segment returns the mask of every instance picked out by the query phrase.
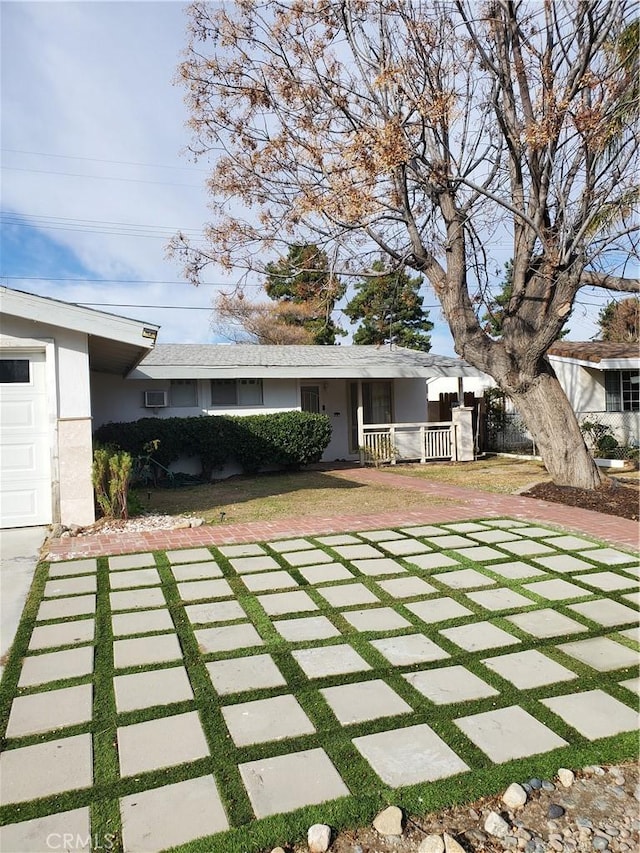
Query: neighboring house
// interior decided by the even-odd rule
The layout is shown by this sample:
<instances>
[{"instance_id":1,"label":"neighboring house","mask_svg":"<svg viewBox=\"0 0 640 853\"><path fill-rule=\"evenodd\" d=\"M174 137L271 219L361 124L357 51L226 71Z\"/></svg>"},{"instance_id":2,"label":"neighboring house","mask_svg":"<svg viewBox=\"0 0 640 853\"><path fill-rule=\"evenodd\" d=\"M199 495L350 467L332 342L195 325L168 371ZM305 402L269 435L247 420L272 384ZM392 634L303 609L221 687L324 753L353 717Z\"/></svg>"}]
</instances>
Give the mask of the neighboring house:
<instances>
[{"instance_id":1,"label":"neighboring house","mask_svg":"<svg viewBox=\"0 0 640 853\"><path fill-rule=\"evenodd\" d=\"M477 376L479 372L461 360L398 348L367 346L302 346L162 344L155 347L123 381L115 376L97 375L93 377L94 419L95 426L112 421L133 421L145 416L158 417L230 414L253 414L297 410L326 414L332 423L332 438L323 460L357 459L372 425L399 425L394 440L400 449L413 439L400 435L400 425L425 425L428 420L425 380L432 377Z\"/></svg>"},{"instance_id":2,"label":"neighboring house","mask_svg":"<svg viewBox=\"0 0 640 853\"><path fill-rule=\"evenodd\" d=\"M548 358L579 420L594 420L603 425L610 426L620 444L626 446L640 446L640 354L638 345L599 341L593 342L569 342L561 341L554 344L548 352Z\"/></svg>"},{"instance_id":3,"label":"neighboring house","mask_svg":"<svg viewBox=\"0 0 640 853\"><path fill-rule=\"evenodd\" d=\"M92 401L90 393L90 375L112 375L120 381L155 344L157 326L2 287L0 291L0 528L45 525L54 522L85 525L94 521L94 503L91 476L92 452Z\"/></svg>"}]
</instances>

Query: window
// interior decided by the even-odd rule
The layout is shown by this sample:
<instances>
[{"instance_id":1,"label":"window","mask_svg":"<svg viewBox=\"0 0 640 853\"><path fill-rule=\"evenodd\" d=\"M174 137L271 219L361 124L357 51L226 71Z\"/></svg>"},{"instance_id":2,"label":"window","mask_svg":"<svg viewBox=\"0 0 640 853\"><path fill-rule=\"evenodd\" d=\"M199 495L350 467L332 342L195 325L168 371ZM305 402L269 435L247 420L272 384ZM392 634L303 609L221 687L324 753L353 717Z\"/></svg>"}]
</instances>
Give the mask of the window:
<instances>
[{"instance_id":1,"label":"window","mask_svg":"<svg viewBox=\"0 0 640 853\"><path fill-rule=\"evenodd\" d=\"M171 406L178 407L193 407L197 406L197 385L195 380L191 379L176 379L171 381L170 398Z\"/></svg>"},{"instance_id":2,"label":"window","mask_svg":"<svg viewBox=\"0 0 640 853\"><path fill-rule=\"evenodd\" d=\"M0 359L0 383L11 384L26 384L30 382L30 364L28 359Z\"/></svg>"},{"instance_id":3,"label":"window","mask_svg":"<svg viewBox=\"0 0 640 853\"><path fill-rule=\"evenodd\" d=\"M211 398L212 406L217 407L250 406L261 406L263 402L262 379L242 379L238 380L228 379L212 379L211 384Z\"/></svg>"},{"instance_id":4,"label":"window","mask_svg":"<svg viewBox=\"0 0 640 853\"><path fill-rule=\"evenodd\" d=\"M311 386L301 386L301 411L317 414L320 413L320 399L319 386L315 385Z\"/></svg>"},{"instance_id":5,"label":"window","mask_svg":"<svg viewBox=\"0 0 640 853\"><path fill-rule=\"evenodd\" d=\"M384 423L391 423L393 419L392 383L388 381L362 381L363 424ZM350 452L355 453L358 449L358 429L357 420L358 398L358 382L351 382L349 386L349 414L350 436Z\"/></svg>"},{"instance_id":6,"label":"window","mask_svg":"<svg viewBox=\"0 0 640 853\"><path fill-rule=\"evenodd\" d=\"M605 380L606 411L640 411L640 373L636 371L605 371Z\"/></svg>"}]
</instances>

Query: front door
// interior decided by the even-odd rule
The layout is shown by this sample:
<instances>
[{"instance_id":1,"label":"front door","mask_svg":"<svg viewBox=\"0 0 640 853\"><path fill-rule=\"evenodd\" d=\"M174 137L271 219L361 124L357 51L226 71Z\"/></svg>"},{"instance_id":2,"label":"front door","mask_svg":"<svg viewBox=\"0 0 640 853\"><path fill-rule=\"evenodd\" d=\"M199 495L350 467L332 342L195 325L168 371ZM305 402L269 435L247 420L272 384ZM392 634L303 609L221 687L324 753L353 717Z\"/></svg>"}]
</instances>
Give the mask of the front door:
<instances>
[{"instance_id":1,"label":"front door","mask_svg":"<svg viewBox=\"0 0 640 853\"><path fill-rule=\"evenodd\" d=\"M364 424L370 424L393 423L392 381L363 381L362 386L363 418ZM358 443L358 428L357 419L358 397L358 382L350 382L349 387L349 415L350 453L357 453L359 448Z\"/></svg>"}]
</instances>

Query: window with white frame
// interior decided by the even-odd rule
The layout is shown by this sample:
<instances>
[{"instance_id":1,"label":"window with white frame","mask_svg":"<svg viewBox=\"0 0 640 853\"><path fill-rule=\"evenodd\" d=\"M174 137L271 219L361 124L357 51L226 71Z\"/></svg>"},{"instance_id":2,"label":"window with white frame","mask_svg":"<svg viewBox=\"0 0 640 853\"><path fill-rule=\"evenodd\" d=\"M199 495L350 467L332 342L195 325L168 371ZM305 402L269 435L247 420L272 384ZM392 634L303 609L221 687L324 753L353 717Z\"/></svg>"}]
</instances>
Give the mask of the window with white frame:
<instances>
[{"instance_id":1,"label":"window with white frame","mask_svg":"<svg viewBox=\"0 0 640 853\"><path fill-rule=\"evenodd\" d=\"M640 371L623 371L605 371L605 385L606 411L640 411Z\"/></svg>"},{"instance_id":2,"label":"window with white frame","mask_svg":"<svg viewBox=\"0 0 640 853\"><path fill-rule=\"evenodd\" d=\"M263 406L263 388L261 379L211 379L211 402L213 407L258 406Z\"/></svg>"},{"instance_id":3,"label":"window with white frame","mask_svg":"<svg viewBox=\"0 0 640 853\"><path fill-rule=\"evenodd\" d=\"M173 407L193 407L197 406L197 384L195 379L172 379L170 389L170 405Z\"/></svg>"}]
</instances>

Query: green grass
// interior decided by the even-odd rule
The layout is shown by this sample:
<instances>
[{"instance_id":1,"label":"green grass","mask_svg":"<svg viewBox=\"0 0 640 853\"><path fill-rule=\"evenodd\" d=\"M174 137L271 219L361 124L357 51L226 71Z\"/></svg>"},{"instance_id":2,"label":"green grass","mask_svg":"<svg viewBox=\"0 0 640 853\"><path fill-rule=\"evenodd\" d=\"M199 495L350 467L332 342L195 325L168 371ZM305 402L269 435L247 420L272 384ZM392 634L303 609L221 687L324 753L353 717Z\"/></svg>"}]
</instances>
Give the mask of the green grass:
<instances>
[{"instance_id":1,"label":"green grass","mask_svg":"<svg viewBox=\"0 0 640 853\"><path fill-rule=\"evenodd\" d=\"M396 600L329 546L317 545L354 574L353 580L311 584L277 552L266 549L316 603L318 611L274 618L301 618L323 614L342 632L338 638L290 644L278 634L255 594L249 593L229 560L214 548L210 549L240 604L264 641L264 646L217 653L202 653L189 620L165 553L154 554L166 602L173 620L194 695L192 700L120 714L116 711L107 558L98 560L93 720L89 723L60 731L6 740L5 734L13 697L89 681L88 677L21 689L17 684L48 574L48 564L39 564L0 688L0 734L3 748L12 749L77 733L91 732L94 746L94 785L90 790L72 791L27 803L7 805L0 809L0 825L90 805L93 837L112 839L111 849L121 849L120 797L213 773L232 829L179 847L183 853L256 851L300 840L312 822L325 822L338 829L368 824L382 805L395 802L411 814L422 814L500 791L513 780L553 776L559 766L574 767L633 759L638 748L635 732L590 742L540 703L539 699L598 688L634 708L634 695L617 683L636 674L631 669L600 673L568 656L556 647L564 641L610 635L633 650L638 644L568 609L569 603L607 597L633 608L621 592L599 593L568 574L545 570L549 578L564 578L590 592L590 597L550 603L526 588L526 580L509 581L492 570L501 562L472 563L450 550L442 551L461 564L426 572L418 569L408 559L387 554L408 571L401 576L423 577L437 590L428 596ZM317 747L325 749L353 796L256 821L237 764ZM426 722L471 769L452 778L395 789L383 784L352 743L355 737ZM207 758L122 779L118 774L117 727L197 710L211 755ZM565 748L496 765L454 725L456 718L507 707L517 704L569 743ZM315 734L237 748L229 737L221 710L222 706L285 694L294 695L316 729ZM341 726L319 690L324 687L382 678L412 709L411 713ZM521 691L482 664L482 658L535 648L577 673L579 680ZM215 691L205 666L208 661L269 653L287 681L287 687L253 690L221 697ZM495 697L435 706L402 677L403 673L441 668L454 663L463 666L500 692ZM530 598L531 605L512 611L488 611L445 583L447 573L469 567ZM363 672L308 680L291 650L348 643L372 668ZM451 656L445 660L393 668L369 640L422 632ZM438 632L464 623L485 618L520 640L519 645L475 652L464 651ZM512 612L528 612L547 606L583 625L583 633L539 641L504 618ZM409 622L409 627L387 632L358 632L340 612L379 607L392 607ZM428 600L445 595L456 600L474 614L428 625L405 606L409 601ZM356 580L377 595L380 604L332 608L321 595L322 587L344 585ZM175 662L122 669L118 674L175 666ZM534 561L503 552L503 560L523 562L540 569ZM601 571L604 567L591 559L592 571ZM630 577L628 589L636 588Z\"/></svg>"}]
</instances>

